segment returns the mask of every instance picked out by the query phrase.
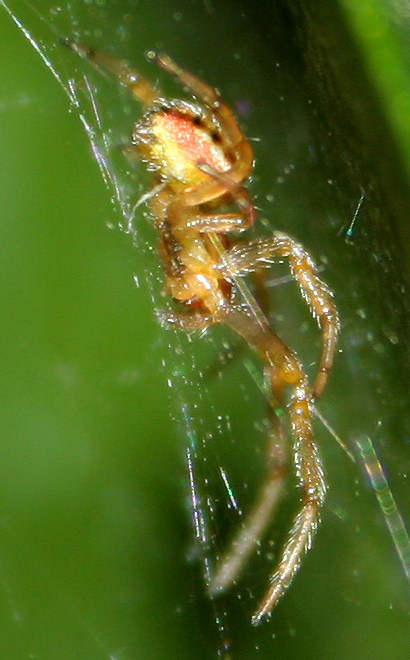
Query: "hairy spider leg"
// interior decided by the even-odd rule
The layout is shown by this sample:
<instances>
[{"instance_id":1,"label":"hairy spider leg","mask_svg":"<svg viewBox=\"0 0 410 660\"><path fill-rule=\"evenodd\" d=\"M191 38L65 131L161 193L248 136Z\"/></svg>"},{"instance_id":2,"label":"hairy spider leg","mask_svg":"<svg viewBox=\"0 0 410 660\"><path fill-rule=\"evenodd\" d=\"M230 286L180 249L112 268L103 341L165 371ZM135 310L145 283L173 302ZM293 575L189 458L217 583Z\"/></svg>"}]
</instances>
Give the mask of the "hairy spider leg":
<instances>
[{"instance_id":1,"label":"hairy spider leg","mask_svg":"<svg viewBox=\"0 0 410 660\"><path fill-rule=\"evenodd\" d=\"M253 202L247 189L239 185L231 176L231 169L227 172L219 172L209 165L205 163L198 163L199 168L216 180L225 185L226 191L231 195L241 211L246 221L246 228L252 227L256 218L256 210Z\"/></svg>"},{"instance_id":2,"label":"hairy spider leg","mask_svg":"<svg viewBox=\"0 0 410 660\"><path fill-rule=\"evenodd\" d=\"M239 530L233 537L219 559L207 586L209 595L213 597L227 589L239 575L250 556L260 544L260 539L267 527L282 494L287 462L287 432L284 426L281 411L282 406L275 398L270 403L270 427L268 436L267 467L267 476L259 491L252 509L247 513L240 526ZM210 314L202 310L186 310L177 312L173 311L160 311L157 316L161 324L170 325L177 329L188 331L196 331L205 330L216 321Z\"/></svg>"},{"instance_id":3,"label":"hairy spider leg","mask_svg":"<svg viewBox=\"0 0 410 660\"><path fill-rule=\"evenodd\" d=\"M200 169L224 186L224 194L229 193L232 197L233 202L238 206L240 213L225 212L221 213L207 213L202 210L195 213L192 207L185 207L179 194L176 201L170 204L168 213L173 229L182 233L186 236L193 236L199 233L214 233L219 234L245 230L253 226L256 216L256 210L248 191L243 187L234 182L231 177L231 170L225 173L218 172L210 166L204 163L197 163Z\"/></svg>"},{"instance_id":4,"label":"hairy spider leg","mask_svg":"<svg viewBox=\"0 0 410 660\"><path fill-rule=\"evenodd\" d=\"M283 399L283 390L289 386L292 390L290 415L295 447L295 461L296 471L303 494L303 506L295 519L276 572L271 579L271 585L253 618L253 624L258 624L272 609L291 583L306 550L310 548L319 520L319 512L324 500L326 489L321 460L313 435L311 420L311 409L313 397L307 379L297 358L271 330L267 320L260 311L256 318L251 304L239 306L227 303L216 313L197 312L180 315L168 315L168 322L183 329L202 329L215 322L223 322L258 350L266 360L270 374L273 395L281 403ZM286 236L278 234L269 239L263 239L242 247L237 246L220 255L223 268L229 279L240 277L263 266L267 266L276 258L288 258L295 276L316 314L320 318L325 329L329 326L334 335L329 334L335 343L338 327L337 314L327 288L318 277L313 261L303 248ZM279 474L266 482L265 491L224 555L209 586L210 593L215 594L228 586L234 579L254 547L251 537L251 531L257 529L260 536L268 520L263 511L272 511L278 499L280 478ZM325 348L317 381L323 387L316 390L320 394L324 387L323 374L327 375L331 366L328 356L333 357L332 342L329 350L325 333Z\"/></svg>"},{"instance_id":5,"label":"hairy spider leg","mask_svg":"<svg viewBox=\"0 0 410 660\"><path fill-rule=\"evenodd\" d=\"M230 586L238 576L251 555L260 544L260 540L270 521L282 495L287 461L287 439L286 432L277 402L272 400L270 414L270 426L268 438L268 465L267 476L259 491L253 506L242 521L239 530L233 537L219 559L208 585L208 593L212 597L222 592Z\"/></svg>"},{"instance_id":6,"label":"hairy spider leg","mask_svg":"<svg viewBox=\"0 0 410 660\"><path fill-rule=\"evenodd\" d=\"M245 275L262 267L269 267L275 260L283 258L288 259L291 270L301 289L303 297L308 301L314 316L318 319L322 329L322 352L312 396L316 399L323 393L333 362L339 330L339 321L337 311L332 299L332 295L326 284L318 277L316 267L311 257L301 245L286 235L278 232L271 237L253 241L245 245L238 245L233 247L222 256L222 268L232 275L237 276Z\"/></svg>"},{"instance_id":7,"label":"hairy spider leg","mask_svg":"<svg viewBox=\"0 0 410 660\"><path fill-rule=\"evenodd\" d=\"M223 234L235 231L241 231L249 228L248 218L238 213L209 213L209 214L198 212L197 216L191 208L186 214L180 213L179 218L175 217L175 222L172 223L173 232L175 230L177 237L179 232L183 233L187 236L194 236L200 233L208 233ZM168 214L172 217L172 211Z\"/></svg>"},{"instance_id":8,"label":"hairy spider leg","mask_svg":"<svg viewBox=\"0 0 410 660\"><path fill-rule=\"evenodd\" d=\"M283 402L283 391L289 388L291 392L289 411L294 442L295 468L302 495L302 508L295 518L284 547L277 569L270 579L270 586L252 619L254 625L259 624L271 611L290 585L299 567L302 557L311 546L319 520L319 512L324 500L326 489L321 459L313 434L311 419L311 408L312 396L307 377L295 355L270 328L268 324L263 326L242 307L232 305L226 312L224 322L258 351L266 361L271 380L273 395L279 402Z\"/></svg>"},{"instance_id":9,"label":"hairy spider leg","mask_svg":"<svg viewBox=\"0 0 410 660\"><path fill-rule=\"evenodd\" d=\"M174 230L186 236L194 236L200 233L214 233L221 234L236 231L242 231L249 228L253 225L256 213L254 206L246 189L236 187L232 194L233 198L233 203L237 204L240 212L208 213L202 210L197 212L191 207L187 207L181 208L181 199L178 194L177 200L169 205L168 215Z\"/></svg>"},{"instance_id":10,"label":"hairy spider leg","mask_svg":"<svg viewBox=\"0 0 410 660\"><path fill-rule=\"evenodd\" d=\"M302 557L311 546L319 520L319 513L325 497L326 487L320 455L313 435L311 406L312 396L308 381L296 356L270 328L267 320L262 324L259 315L257 319L247 305L235 305L227 303L224 309L217 318L205 312L191 310L183 313L165 312L160 315L160 320L183 330L196 330L208 328L212 323L221 322L226 324L259 352L267 364L274 399L282 405L284 389L291 389L289 410L295 450L295 469L302 494L302 508L295 518L283 550L277 569L270 579L270 586L252 619L253 625L258 625L271 611L290 585L300 565ZM211 594L215 595L231 584L257 543L251 534L256 531L261 535L279 498L285 466L282 427L277 427L280 432L277 440L278 456L254 508L245 521L239 533L231 543L208 587ZM240 557L234 557L239 551Z\"/></svg>"},{"instance_id":11,"label":"hairy spider leg","mask_svg":"<svg viewBox=\"0 0 410 660\"><path fill-rule=\"evenodd\" d=\"M147 106L152 106L153 103L159 99L159 95L155 89L140 73L130 66L126 60L119 60L106 54L82 44L80 44L70 39L65 39L61 42L82 58L87 59L97 67L102 68L107 70L120 79L123 84L128 87L134 96Z\"/></svg>"}]
</instances>

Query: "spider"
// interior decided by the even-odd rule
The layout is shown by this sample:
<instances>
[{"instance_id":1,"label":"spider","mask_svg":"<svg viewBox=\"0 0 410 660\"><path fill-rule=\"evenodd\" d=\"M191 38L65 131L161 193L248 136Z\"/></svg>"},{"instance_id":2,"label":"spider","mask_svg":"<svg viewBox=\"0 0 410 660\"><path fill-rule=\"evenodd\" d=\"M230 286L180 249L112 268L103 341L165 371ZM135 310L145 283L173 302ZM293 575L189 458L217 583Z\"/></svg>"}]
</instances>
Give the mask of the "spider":
<instances>
[{"instance_id":1,"label":"spider","mask_svg":"<svg viewBox=\"0 0 410 660\"><path fill-rule=\"evenodd\" d=\"M278 232L267 238L229 245L229 234L249 229L255 223L256 211L249 193L243 185L253 169L253 150L241 130L231 110L214 89L194 75L182 69L166 54L156 54L155 61L160 67L175 77L195 98L191 101L164 98L153 86L127 63L67 39L64 44L76 53L115 75L146 108L145 115L134 125L129 152L138 155L153 173L154 185L149 196L153 218L160 237L160 251L164 264L167 290L179 309L160 313L160 322L186 331L203 330L216 323L226 324L262 357L272 393L272 402L288 409L295 469L301 494L301 505L288 534L275 572L270 576L268 588L252 618L254 626L268 617L293 580L305 552L311 547L325 496L326 486L320 455L312 430L313 404L324 390L333 361L339 328L338 314L330 291L318 276L314 262L307 251L289 236ZM275 334L262 308L251 294L243 295L242 278L270 266L274 261L288 259L292 273L322 330L322 351L316 378L312 388L296 354ZM213 597L226 589L234 582L248 557L258 544L279 498L286 467L286 431L279 416L273 410L268 461L268 477L252 510L216 567L208 585L208 593Z\"/></svg>"}]
</instances>

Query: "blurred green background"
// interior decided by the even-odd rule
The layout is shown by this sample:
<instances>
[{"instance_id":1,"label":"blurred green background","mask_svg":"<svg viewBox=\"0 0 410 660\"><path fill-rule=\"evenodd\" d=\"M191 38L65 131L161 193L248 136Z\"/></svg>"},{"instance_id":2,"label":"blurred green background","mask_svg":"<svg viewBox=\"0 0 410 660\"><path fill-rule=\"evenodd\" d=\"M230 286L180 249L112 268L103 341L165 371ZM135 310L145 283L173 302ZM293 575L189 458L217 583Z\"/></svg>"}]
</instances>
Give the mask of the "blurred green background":
<instances>
[{"instance_id":1,"label":"blurred green background","mask_svg":"<svg viewBox=\"0 0 410 660\"><path fill-rule=\"evenodd\" d=\"M190 447L198 496L202 499L210 546L217 547L238 523L219 474L224 469L245 512L263 472L263 401L243 355L216 378L202 376L232 335L217 327L207 339L181 337L159 327L154 312L164 306L155 236L143 211L134 218L135 238L123 230L126 222L121 211L133 205L150 181L141 167L130 168L117 147L124 143L140 110L117 85L62 48L58 40L69 35L131 61L173 96L181 91L143 57L148 49L159 48L218 88L255 141L256 169L249 188L262 212L258 236L277 228L296 237L311 251L336 297L342 320L341 352L319 409L353 451L356 437L371 436L404 519L409 519L409 370L408 295L410 131L409 14L406 3L313 1L263 2L176 0L36 3L8 0L0 9L1 299L0 494L0 656L5 659L74 660L178 658L353 660L409 657L409 587L377 503L360 463L353 464L318 422L316 428L328 476L329 492L319 535L294 584L267 624L253 630L249 623L298 500L291 478L287 498L263 548L236 587L212 604L206 598L191 518L185 450ZM319 349L319 335L293 285L271 288L274 326L299 353L310 374L314 372ZM91 133L122 193L120 205L111 184L104 182L89 144ZM81 103L77 109L63 90L74 79ZM32 44L38 45L50 66L46 66ZM99 119L89 104L88 83Z\"/></svg>"}]
</instances>

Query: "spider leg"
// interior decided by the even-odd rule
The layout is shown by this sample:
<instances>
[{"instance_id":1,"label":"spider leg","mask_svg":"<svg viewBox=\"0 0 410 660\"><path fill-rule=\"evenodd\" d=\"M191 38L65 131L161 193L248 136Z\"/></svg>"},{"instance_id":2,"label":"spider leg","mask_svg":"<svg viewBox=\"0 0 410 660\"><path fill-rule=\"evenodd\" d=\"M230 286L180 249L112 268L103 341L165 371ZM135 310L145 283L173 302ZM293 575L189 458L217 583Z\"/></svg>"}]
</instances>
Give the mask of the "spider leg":
<instances>
[{"instance_id":1,"label":"spider leg","mask_svg":"<svg viewBox=\"0 0 410 660\"><path fill-rule=\"evenodd\" d=\"M219 172L206 163L198 163L198 167L203 171L210 175L214 180L219 182L224 185L226 191L230 193L234 199L235 202L246 218L249 227L253 226L256 218L256 209L248 191L243 187L238 185L238 183L232 176L232 170L227 172Z\"/></svg>"},{"instance_id":2,"label":"spider leg","mask_svg":"<svg viewBox=\"0 0 410 660\"><path fill-rule=\"evenodd\" d=\"M199 78L193 74L185 70L175 62L166 53L158 53L156 57L156 62L159 66L172 75L184 86L190 90L193 94L195 96L202 100L205 104L211 108L217 108L220 102L220 97L214 89Z\"/></svg>"},{"instance_id":3,"label":"spider leg","mask_svg":"<svg viewBox=\"0 0 410 660\"><path fill-rule=\"evenodd\" d=\"M242 522L239 532L235 534L217 565L216 569L208 585L208 592L212 597L222 592L232 584L257 546L270 521L281 496L286 468L286 434L280 417L271 409L272 422L269 436L268 473L265 482L261 488L259 494L253 507Z\"/></svg>"},{"instance_id":4,"label":"spider leg","mask_svg":"<svg viewBox=\"0 0 410 660\"><path fill-rule=\"evenodd\" d=\"M322 465L317 445L314 439L311 421L311 409L312 397L308 382L300 364L295 355L269 327L267 323L262 325L258 322L241 307L232 305L226 313L224 322L228 325L259 351L266 361L270 374L273 395L280 403L283 399L283 390L290 389L291 395L289 411L294 441L295 468L303 498L302 508L295 518L276 571L271 578L271 584L252 620L255 625L268 615L279 599L290 585L299 567L303 555L311 546L319 520L319 512L324 500L326 489Z\"/></svg>"},{"instance_id":5,"label":"spider leg","mask_svg":"<svg viewBox=\"0 0 410 660\"><path fill-rule=\"evenodd\" d=\"M194 237L199 234L210 233L223 234L235 231L242 231L248 228L248 222L243 216L236 213L228 213L196 214L190 210L184 212L178 212L175 217L175 221L172 222L172 228L177 238L179 232L184 237ZM172 209L169 210L171 215Z\"/></svg>"},{"instance_id":6,"label":"spider leg","mask_svg":"<svg viewBox=\"0 0 410 660\"><path fill-rule=\"evenodd\" d=\"M194 189L182 193L173 201L168 204L167 213L167 220L172 223L172 231L179 232L185 236L194 236L200 233L226 233L247 229L253 225L256 215L255 208L249 194L246 189L231 181L229 173L220 173L208 166L201 164L201 168L205 171L217 182L222 186L221 194L230 193L239 208L239 213L207 213L193 208L191 204L186 205L186 197L189 196L190 200L199 195L195 205L200 205L202 194L202 184Z\"/></svg>"},{"instance_id":7,"label":"spider leg","mask_svg":"<svg viewBox=\"0 0 410 660\"><path fill-rule=\"evenodd\" d=\"M61 42L82 58L90 60L96 67L105 69L119 78L121 82L129 88L133 95L146 105L150 106L160 97L152 85L123 59L117 59L113 57L82 44L77 43L70 39L66 39Z\"/></svg>"},{"instance_id":8,"label":"spider leg","mask_svg":"<svg viewBox=\"0 0 410 660\"><path fill-rule=\"evenodd\" d=\"M231 193L240 210L246 218L246 226L251 227L254 223L256 215L255 208L246 189L239 185L243 178L235 178L233 169L223 174L215 172L213 169L212 174L208 172L212 168L207 168L207 172L211 178L195 187L187 189L178 195L176 203L186 208L190 208L196 206L209 202L228 193ZM200 169L205 169L202 165Z\"/></svg>"},{"instance_id":9,"label":"spider leg","mask_svg":"<svg viewBox=\"0 0 410 660\"><path fill-rule=\"evenodd\" d=\"M302 507L295 518L282 552L281 558L275 572L270 579L270 585L266 593L252 619L252 624L257 625L269 614L290 585L299 567L304 554L311 548L313 540L319 521L319 513L325 497L326 487L321 460L316 442L314 441L311 423L310 402L305 387L296 388L293 395L290 410L290 415L294 440L295 466L300 488L303 494Z\"/></svg>"},{"instance_id":10,"label":"spider leg","mask_svg":"<svg viewBox=\"0 0 410 660\"><path fill-rule=\"evenodd\" d=\"M278 259L285 258L289 260L290 268L300 287L304 297L309 302L313 315L319 319L322 330L322 354L313 390L313 395L316 399L323 393L333 362L339 330L339 323L337 311L332 299L332 295L326 284L319 278L314 262L306 250L298 243L286 235L277 232L271 237L251 242L244 246L238 245L230 249L223 257L221 270L226 270L230 276L240 276L254 271L262 267L267 267Z\"/></svg>"}]
</instances>

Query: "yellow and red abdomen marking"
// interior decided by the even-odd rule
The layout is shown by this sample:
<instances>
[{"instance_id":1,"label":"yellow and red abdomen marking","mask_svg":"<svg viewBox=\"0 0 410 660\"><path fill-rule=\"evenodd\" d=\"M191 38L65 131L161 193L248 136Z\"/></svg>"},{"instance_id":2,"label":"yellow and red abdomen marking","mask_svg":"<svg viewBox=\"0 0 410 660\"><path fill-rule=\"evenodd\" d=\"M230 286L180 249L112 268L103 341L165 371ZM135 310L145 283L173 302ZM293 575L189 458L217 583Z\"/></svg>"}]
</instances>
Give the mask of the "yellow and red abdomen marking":
<instances>
[{"instance_id":1,"label":"yellow and red abdomen marking","mask_svg":"<svg viewBox=\"0 0 410 660\"><path fill-rule=\"evenodd\" d=\"M199 169L198 163L204 163L219 172L225 172L231 168L231 164L227 158L221 145L215 142L212 136L203 126L198 126L191 117L177 112L157 112L152 118L152 131L155 138L155 143L152 148L153 159L157 162L163 174L168 178L177 180L185 185L194 186L207 179L208 175Z\"/></svg>"}]
</instances>

